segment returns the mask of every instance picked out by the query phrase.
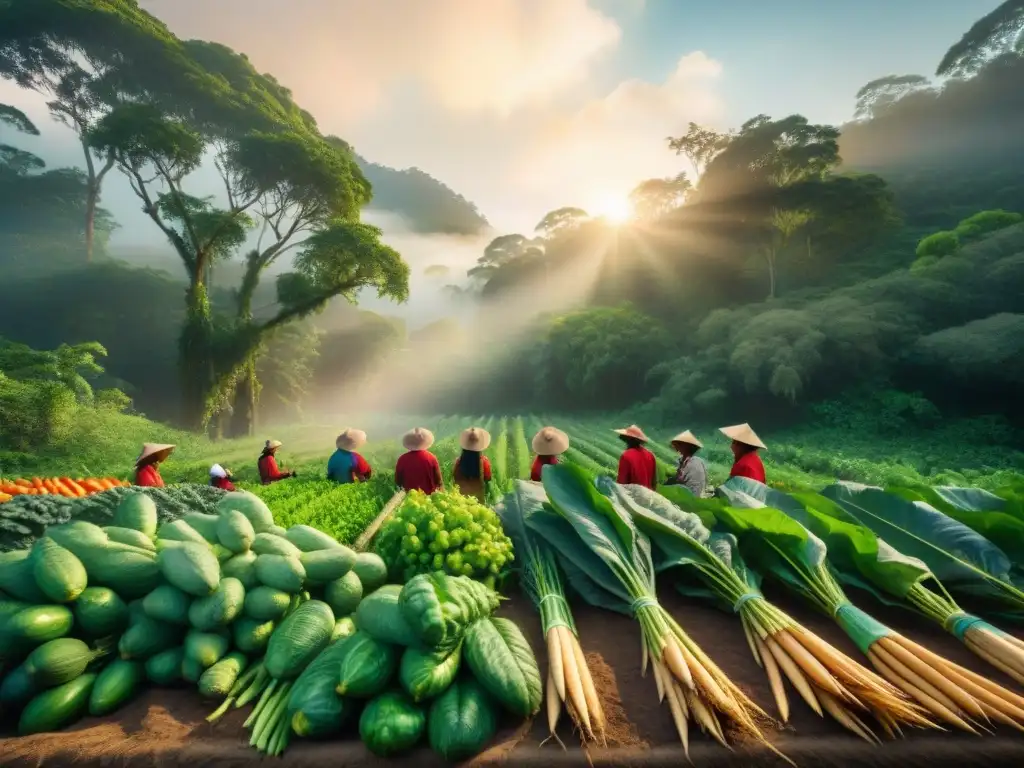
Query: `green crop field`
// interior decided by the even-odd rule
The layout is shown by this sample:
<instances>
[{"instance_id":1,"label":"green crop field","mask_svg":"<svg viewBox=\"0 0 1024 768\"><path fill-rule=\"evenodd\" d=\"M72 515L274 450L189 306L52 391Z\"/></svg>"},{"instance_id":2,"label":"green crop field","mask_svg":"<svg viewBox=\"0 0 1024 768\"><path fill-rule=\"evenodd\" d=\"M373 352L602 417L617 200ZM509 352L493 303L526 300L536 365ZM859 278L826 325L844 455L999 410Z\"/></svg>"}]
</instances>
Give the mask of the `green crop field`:
<instances>
[{"instance_id":1,"label":"green crop field","mask_svg":"<svg viewBox=\"0 0 1024 768\"><path fill-rule=\"evenodd\" d=\"M322 498L343 490L311 481L321 480L337 434L348 425L367 430L370 439L362 451L378 477L372 485L381 497L388 495L392 470L401 450L400 436L413 426L425 426L436 434L433 449L445 471L446 482L451 482L451 466L458 453L458 432L474 424L490 430L493 439L488 451L499 491L514 479L527 477L532 459L529 440L543 424L553 424L569 433L572 443L564 458L594 473L615 471L621 446L611 429L623 426L612 418L565 417L555 414L470 414L464 415L340 414L329 422L268 427L252 438L212 441L134 416L84 412L72 438L58 451L29 455L0 452L0 476L9 478L34 475L115 476L129 479L133 461L143 441L174 442L178 448L161 470L166 482L205 482L210 465L217 462L232 469L238 482L245 487L258 486L256 462L264 440L271 436L285 443L279 453L280 464L299 472L299 478L260 491L275 496L275 508L282 511L317 500L327 510L331 502ZM908 437L884 439L869 435L857 436L839 430L797 430L761 433L770 448L763 454L770 484L780 488L819 488L838 479L883 486L916 483L958 485L994 489L1015 481L1024 473L1024 454L978 444L966 445L954 436L932 435L928 439ZM693 428L706 445L701 454L709 466L710 483L715 486L726 479L731 462L728 441L713 427ZM668 440L682 427L644 424L663 476L676 461Z\"/></svg>"}]
</instances>

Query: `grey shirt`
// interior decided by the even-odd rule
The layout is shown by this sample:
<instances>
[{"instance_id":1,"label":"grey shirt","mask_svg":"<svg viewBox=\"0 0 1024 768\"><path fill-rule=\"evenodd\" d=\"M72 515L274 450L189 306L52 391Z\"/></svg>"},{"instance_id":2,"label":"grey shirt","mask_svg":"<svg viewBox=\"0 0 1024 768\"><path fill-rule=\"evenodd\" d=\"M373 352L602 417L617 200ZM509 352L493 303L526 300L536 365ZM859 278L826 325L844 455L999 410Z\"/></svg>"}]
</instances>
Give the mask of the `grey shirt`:
<instances>
[{"instance_id":1,"label":"grey shirt","mask_svg":"<svg viewBox=\"0 0 1024 768\"><path fill-rule=\"evenodd\" d=\"M696 496L703 496L707 483L707 472L706 465L701 458L696 456L686 457L680 456L674 484L685 486Z\"/></svg>"}]
</instances>

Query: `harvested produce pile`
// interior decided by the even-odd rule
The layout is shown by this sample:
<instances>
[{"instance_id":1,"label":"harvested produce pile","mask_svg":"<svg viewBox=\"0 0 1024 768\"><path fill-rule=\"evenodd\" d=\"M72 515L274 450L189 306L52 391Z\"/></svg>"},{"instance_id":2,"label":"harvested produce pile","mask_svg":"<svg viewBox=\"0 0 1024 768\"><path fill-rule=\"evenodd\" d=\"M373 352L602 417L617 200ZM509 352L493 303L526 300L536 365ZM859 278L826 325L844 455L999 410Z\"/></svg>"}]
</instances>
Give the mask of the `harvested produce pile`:
<instances>
[{"instance_id":1,"label":"harvested produce pile","mask_svg":"<svg viewBox=\"0 0 1024 768\"><path fill-rule=\"evenodd\" d=\"M204 485L183 484L161 488L138 488L118 487L81 498L71 498L52 495L43 496L23 495L0 506L0 552L27 548L43 534L47 526L69 523L73 520L105 525L110 523L118 506L127 496L142 492L156 504L158 523L172 521L192 511L212 512L225 492L219 489Z\"/></svg>"},{"instance_id":2,"label":"harvested produce pile","mask_svg":"<svg viewBox=\"0 0 1024 768\"><path fill-rule=\"evenodd\" d=\"M499 518L492 509L471 498L455 493L435 493L429 496L419 491L412 491L406 497L398 511L384 523L376 540L375 548L387 564L393 578L407 580L418 573L438 571L480 579L492 589L509 570L514 557L511 540L505 535Z\"/></svg>"},{"instance_id":3,"label":"harvested produce pile","mask_svg":"<svg viewBox=\"0 0 1024 768\"><path fill-rule=\"evenodd\" d=\"M129 486L127 482L112 477L102 478L80 478L74 479L67 477L43 478L35 477L29 480L21 478L14 480L5 480L0 477L0 503L5 503L20 495L37 496L55 495L70 498L79 498L115 488Z\"/></svg>"},{"instance_id":4,"label":"harvested produce pile","mask_svg":"<svg viewBox=\"0 0 1024 768\"><path fill-rule=\"evenodd\" d=\"M125 496L106 528L81 520L50 526L31 548L0 554L0 656L6 672L0 684L0 713L16 720L19 735L59 730L88 714L99 716L117 711L145 686L196 685L201 695L221 702L208 718L215 722L229 709L254 704L245 726L251 730L251 745L268 754L281 754L292 736L315 737L336 734L348 722L357 720L363 743L379 756L408 750L424 739L441 755L452 760L473 756L494 736L502 709L526 718L540 709L541 683L535 657L516 624L490 615L501 599L492 589L469 578L438 573L418 574L403 586L385 584L388 571L378 555L353 551L310 526L277 527L269 509L251 493L223 493L212 514L194 511L160 525L154 500L142 492Z\"/></svg>"}]
</instances>

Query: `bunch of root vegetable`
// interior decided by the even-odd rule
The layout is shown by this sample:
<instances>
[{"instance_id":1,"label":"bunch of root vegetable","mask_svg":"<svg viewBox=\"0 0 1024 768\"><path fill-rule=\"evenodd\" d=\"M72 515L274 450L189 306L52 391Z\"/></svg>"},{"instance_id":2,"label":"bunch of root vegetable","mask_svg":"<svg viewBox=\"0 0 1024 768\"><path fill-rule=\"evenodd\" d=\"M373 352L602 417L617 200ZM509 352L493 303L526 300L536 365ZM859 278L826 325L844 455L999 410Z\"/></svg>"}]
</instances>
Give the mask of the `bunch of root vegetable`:
<instances>
[{"instance_id":1,"label":"bunch of root vegetable","mask_svg":"<svg viewBox=\"0 0 1024 768\"><path fill-rule=\"evenodd\" d=\"M893 734L900 725L929 726L927 718L898 690L803 627L763 597L759 589L760 577L748 569L738 550L737 538L729 534L711 534L697 515L682 511L662 496L639 486L622 486L601 478L596 485L614 504L629 512L636 527L650 538L659 572L671 567L682 579L675 585L682 593L708 598L731 613L738 615L755 660L766 671L782 722L788 722L790 710L783 679L788 680L808 706L820 716L829 715L841 725L869 742L877 743L878 739L862 718L872 716L887 733ZM663 672L655 663L655 674L662 697L667 689Z\"/></svg>"},{"instance_id":2,"label":"bunch of root vegetable","mask_svg":"<svg viewBox=\"0 0 1024 768\"><path fill-rule=\"evenodd\" d=\"M782 720L788 722L790 709L783 679L787 680L811 709L821 716L826 712L845 728L871 743L881 742L862 717L872 716L891 739L900 733L900 726L934 727L923 711L902 691L805 628L762 597L755 596L743 603L739 610L745 634L755 661L765 670Z\"/></svg>"},{"instance_id":3,"label":"bunch of root vegetable","mask_svg":"<svg viewBox=\"0 0 1024 768\"><path fill-rule=\"evenodd\" d=\"M888 684L905 694L930 721L977 733L995 721L1024 731L1024 699L1001 686L961 667L892 630L852 604L827 565L827 549L822 541L788 515L768 507L753 509L724 506L715 511L716 518L738 537L743 556L764 572L774 576L784 585L807 599L822 613L833 618L867 657L877 672ZM899 721L889 722L880 718L887 732L899 733ZM906 718L908 724L923 725Z\"/></svg>"},{"instance_id":4,"label":"bunch of root vegetable","mask_svg":"<svg viewBox=\"0 0 1024 768\"><path fill-rule=\"evenodd\" d=\"M519 482L496 508L505 530L514 542L522 588L538 609L547 648L548 662L545 690L545 700L550 738L565 746L555 731L564 705L583 741L606 744L606 720L591 673L581 646L571 611L565 597L563 580L552 551L527 528L524 515L537 510L543 502L543 493L539 486Z\"/></svg>"},{"instance_id":5,"label":"bunch of root vegetable","mask_svg":"<svg viewBox=\"0 0 1024 768\"><path fill-rule=\"evenodd\" d=\"M657 601L649 541L636 528L629 512L600 493L585 472L569 464L545 467L542 489L516 488L521 504L529 504L532 510L524 516L527 527L557 551L571 585L589 604L632 615L639 623L647 656L654 663L663 698L667 698L682 744L688 755L690 722L727 747L726 732L749 739L780 755L760 729L770 718L725 675Z\"/></svg>"}]
</instances>

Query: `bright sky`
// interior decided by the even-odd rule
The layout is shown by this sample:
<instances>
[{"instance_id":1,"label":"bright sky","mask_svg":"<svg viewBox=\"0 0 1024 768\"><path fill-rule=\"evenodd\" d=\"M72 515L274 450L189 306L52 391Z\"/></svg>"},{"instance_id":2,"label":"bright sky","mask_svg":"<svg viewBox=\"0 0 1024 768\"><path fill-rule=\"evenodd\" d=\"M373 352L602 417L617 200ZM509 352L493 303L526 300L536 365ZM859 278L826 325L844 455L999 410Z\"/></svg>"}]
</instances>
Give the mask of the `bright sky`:
<instances>
[{"instance_id":1,"label":"bright sky","mask_svg":"<svg viewBox=\"0 0 1024 768\"><path fill-rule=\"evenodd\" d=\"M257 67L276 76L317 119L323 131L341 135L369 160L397 167L419 166L476 203L500 231L528 231L550 209L570 205L596 211L646 177L673 175L687 166L667 151L664 137L683 133L689 120L728 130L761 111L776 117L799 111L815 121L841 122L851 116L856 90L869 80L892 73L931 74L944 51L976 20L998 4L994 0L560 0L141 0L141 5L165 21L180 37L216 40L247 54ZM10 85L0 86L0 101L11 98Z\"/></svg>"}]
</instances>

